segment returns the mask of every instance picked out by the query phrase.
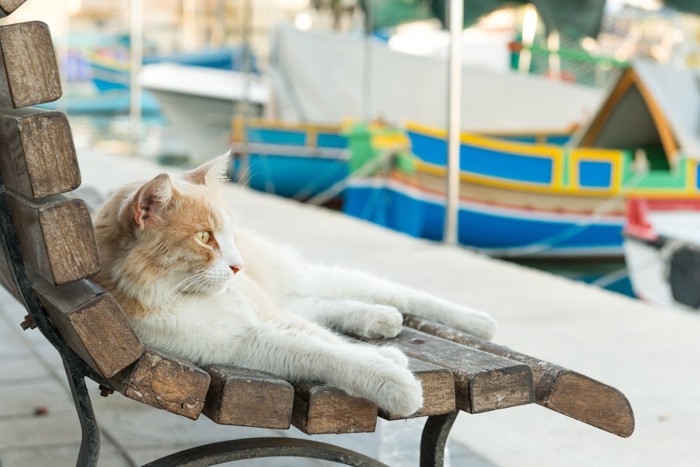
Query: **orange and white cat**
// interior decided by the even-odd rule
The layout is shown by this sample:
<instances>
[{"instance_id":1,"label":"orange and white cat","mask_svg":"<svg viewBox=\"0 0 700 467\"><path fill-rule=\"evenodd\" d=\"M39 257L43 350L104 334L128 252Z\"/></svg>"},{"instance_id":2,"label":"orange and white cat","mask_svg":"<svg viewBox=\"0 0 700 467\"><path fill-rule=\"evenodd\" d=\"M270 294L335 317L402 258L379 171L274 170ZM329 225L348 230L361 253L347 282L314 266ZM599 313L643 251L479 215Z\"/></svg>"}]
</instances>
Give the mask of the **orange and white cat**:
<instances>
[{"instance_id":1,"label":"orange and white cat","mask_svg":"<svg viewBox=\"0 0 700 467\"><path fill-rule=\"evenodd\" d=\"M422 386L406 368L407 359L398 349L354 342L327 329L332 328L366 337L396 337L403 321L399 310L433 319L484 338L491 338L497 325L488 315L358 271L309 264L285 248L235 226L229 208L217 190L217 180L226 164L223 157L184 174L179 180L162 173L150 181L125 187L111 196L96 215L95 228L103 265L96 281L115 296L143 343L201 364L226 363L268 372L290 380L324 382L338 387L355 396L366 398L392 413L407 416L422 407Z\"/></svg>"}]
</instances>

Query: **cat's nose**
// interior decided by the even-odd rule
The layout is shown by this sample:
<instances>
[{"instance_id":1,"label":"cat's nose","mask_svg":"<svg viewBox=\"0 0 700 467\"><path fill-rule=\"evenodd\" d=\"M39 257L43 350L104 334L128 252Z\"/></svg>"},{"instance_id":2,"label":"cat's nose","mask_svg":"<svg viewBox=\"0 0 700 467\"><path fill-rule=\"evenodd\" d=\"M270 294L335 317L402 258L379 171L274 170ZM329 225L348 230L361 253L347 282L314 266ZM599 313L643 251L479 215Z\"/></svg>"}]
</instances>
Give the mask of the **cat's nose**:
<instances>
[{"instance_id":1,"label":"cat's nose","mask_svg":"<svg viewBox=\"0 0 700 467\"><path fill-rule=\"evenodd\" d=\"M230 268L234 274L234 275L238 273L243 267L242 265L231 265Z\"/></svg>"}]
</instances>

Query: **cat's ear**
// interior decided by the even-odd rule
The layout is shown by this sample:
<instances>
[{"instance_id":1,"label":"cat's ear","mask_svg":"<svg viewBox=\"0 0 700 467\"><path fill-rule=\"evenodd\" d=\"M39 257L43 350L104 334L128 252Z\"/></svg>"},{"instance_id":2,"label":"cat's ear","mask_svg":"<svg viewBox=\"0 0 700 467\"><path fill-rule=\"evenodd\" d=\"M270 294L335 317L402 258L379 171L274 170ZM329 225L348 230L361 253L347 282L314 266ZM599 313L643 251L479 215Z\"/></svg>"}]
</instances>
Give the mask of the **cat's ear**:
<instances>
[{"instance_id":1,"label":"cat's ear","mask_svg":"<svg viewBox=\"0 0 700 467\"><path fill-rule=\"evenodd\" d=\"M216 158L208 162L203 164L196 168L186 172L180 177L181 179L195 184L206 185L211 185L217 182L227 180L227 171L229 160L228 152L227 154Z\"/></svg>"},{"instance_id":2,"label":"cat's ear","mask_svg":"<svg viewBox=\"0 0 700 467\"><path fill-rule=\"evenodd\" d=\"M137 192L133 199L133 216L134 220L139 227L143 229L153 225L157 219L162 217L163 213L172 199L175 189L172 180L168 174L162 173L141 187Z\"/></svg>"}]
</instances>

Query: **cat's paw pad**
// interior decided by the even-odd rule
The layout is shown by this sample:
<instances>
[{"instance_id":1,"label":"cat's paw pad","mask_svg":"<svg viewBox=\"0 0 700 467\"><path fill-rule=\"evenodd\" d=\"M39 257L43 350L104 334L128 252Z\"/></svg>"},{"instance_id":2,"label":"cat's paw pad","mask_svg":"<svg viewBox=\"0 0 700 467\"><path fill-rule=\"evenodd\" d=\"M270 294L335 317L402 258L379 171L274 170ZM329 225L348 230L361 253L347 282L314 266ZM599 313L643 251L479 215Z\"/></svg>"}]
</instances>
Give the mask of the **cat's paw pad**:
<instances>
[{"instance_id":1,"label":"cat's paw pad","mask_svg":"<svg viewBox=\"0 0 700 467\"><path fill-rule=\"evenodd\" d=\"M376 338L389 338L396 337L401 331L403 320L401 313L394 307L381 305L373 305L367 311L368 318L364 327L361 333L363 337Z\"/></svg>"},{"instance_id":2,"label":"cat's paw pad","mask_svg":"<svg viewBox=\"0 0 700 467\"><path fill-rule=\"evenodd\" d=\"M421 384L409 371L402 368L396 368L383 384L381 384L377 393L376 398L377 406L393 415L401 417L407 417L418 411L423 406L423 393Z\"/></svg>"},{"instance_id":3,"label":"cat's paw pad","mask_svg":"<svg viewBox=\"0 0 700 467\"><path fill-rule=\"evenodd\" d=\"M408 359L403 352L396 348L388 346L376 347L377 353L390 360L403 368L407 368L408 364Z\"/></svg>"}]
</instances>

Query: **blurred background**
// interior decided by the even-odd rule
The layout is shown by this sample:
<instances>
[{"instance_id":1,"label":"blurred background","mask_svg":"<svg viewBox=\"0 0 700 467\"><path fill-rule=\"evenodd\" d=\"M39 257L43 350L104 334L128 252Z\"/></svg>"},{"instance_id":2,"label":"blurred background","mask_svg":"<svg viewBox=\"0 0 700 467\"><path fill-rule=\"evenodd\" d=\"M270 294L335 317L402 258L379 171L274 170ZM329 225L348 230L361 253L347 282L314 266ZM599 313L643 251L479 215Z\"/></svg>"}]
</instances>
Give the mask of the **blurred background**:
<instances>
[{"instance_id":1,"label":"blurred background","mask_svg":"<svg viewBox=\"0 0 700 467\"><path fill-rule=\"evenodd\" d=\"M700 65L700 3L693 0L464 0L455 44L448 31L450 0L57 0L31 0L2 23L40 20L50 24L64 83L64 97L46 107L68 113L80 151L120 153L169 165L192 166L230 151L232 179L255 189L334 209L410 235L441 241L447 228L456 228L456 239L462 246L666 305L698 309L700 299L687 275L700 272L693 224L699 226L698 177L700 97L697 78ZM448 126L451 108L461 128L457 226L445 227ZM459 95L449 93L449 63L459 62Z\"/></svg>"}]
</instances>

